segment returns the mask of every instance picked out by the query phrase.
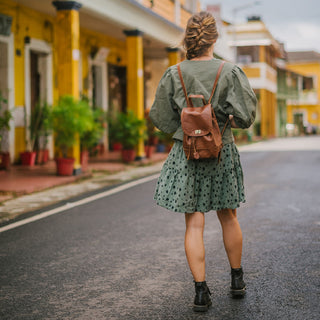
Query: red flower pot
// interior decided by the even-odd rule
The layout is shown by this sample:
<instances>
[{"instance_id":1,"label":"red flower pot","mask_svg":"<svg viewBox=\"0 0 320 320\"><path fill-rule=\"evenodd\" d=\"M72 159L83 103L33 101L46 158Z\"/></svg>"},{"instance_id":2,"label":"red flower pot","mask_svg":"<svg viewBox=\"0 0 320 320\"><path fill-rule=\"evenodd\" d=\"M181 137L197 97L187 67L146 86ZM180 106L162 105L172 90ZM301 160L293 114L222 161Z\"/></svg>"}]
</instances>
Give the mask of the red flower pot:
<instances>
[{"instance_id":1,"label":"red flower pot","mask_svg":"<svg viewBox=\"0 0 320 320\"><path fill-rule=\"evenodd\" d=\"M36 162L38 164L46 164L44 163L48 162L49 155L49 151L46 149L44 150L42 149L37 151Z\"/></svg>"},{"instance_id":2,"label":"red flower pot","mask_svg":"<svg viewBox=\"0 0 320 320\"><path fill-rule=\"evenodd\" d=\"M9 152L1 152L0 155L0 169L3 169L8 170L10 167L11 162L10 160L10 156Z\"/></svg>"},{"instance_id":3,"label":"red flower pot","mask_svg":"<svg viewBox=\"0 0 320 320\"><path fill-rule=\"evenodd\" d=\"M22 152L21 154L20 152L21 161L22 165L27 166L34 166L36 158L36 152Z\"/></svg>"},{"instance_id":4,"label":"red flower pot","mask_svg":"<svg viewBox=\"0 0 320 320\"><path fill-rule=\"evenodd\" d=\"M134 161L136 153L135 154L135 150L126 150L122 149L121 153L122 157L122 160L127 163L130 162Z\"/></svg>"},{"instance_id":5,"label":"red flower pot","mask_svg":"<svg viewBox=\"0 0 320 320\"><path fill-rule=\"evenodd\" d=\"M80 155L80 159L81 167L82 171L85 172L88 170L89 154L88 150L85 150L81 151Z\"/></svg>"},{"instance_id":6,"label":"red flower pot","mask_svg":"<svg viewBox=\"0 0 320 320\"><path fill-rule=\"evenodd\" d=\"M152 155L155 151L155 146L153 145L146 145L145 148L146 157L149 158L151 158Z\"/></svg>"},{"instance_id":7,"label":"red flower pot","mask_svg":"<svg viewBox=\"0 0 320 320\"><path fill-rule=\"evenodd\" d=\"M43 159L42 160L44 164L48 162L49 158L49 150L48 149L44 149L43 152Z\"/></svg>"},{"instance_id":8,"label":"red flower pot","mask_svg":"<svg viewBox=\"0 0 320 320\"><path fill-rule=\"evenodd\" d=\"M122 144L117 142L116 142L112 144L112 150L114 151L118 151L122 150Z\"/></svg>"},{"instance_id":9,"label":"red flower pot","mask_svg":"<svg viewBox=\"0 0 320 320\"><path fill-rule=\"evenodd\" d=\"M36 156L36 164L42 164L43 162L43 150L38 150Z\"/></svg>"},{"instance_id":10,"label":"red flower pot","mask_svg":"<svg viewBox=\"0 0 320 320\"><path fill-rule=\"evenodd\" d=\"M69 176L73 175L73 171L75 159L71 158L57 158L56 161L57 170L57 174L60 176Z\"/></svg>"}]
</instances>

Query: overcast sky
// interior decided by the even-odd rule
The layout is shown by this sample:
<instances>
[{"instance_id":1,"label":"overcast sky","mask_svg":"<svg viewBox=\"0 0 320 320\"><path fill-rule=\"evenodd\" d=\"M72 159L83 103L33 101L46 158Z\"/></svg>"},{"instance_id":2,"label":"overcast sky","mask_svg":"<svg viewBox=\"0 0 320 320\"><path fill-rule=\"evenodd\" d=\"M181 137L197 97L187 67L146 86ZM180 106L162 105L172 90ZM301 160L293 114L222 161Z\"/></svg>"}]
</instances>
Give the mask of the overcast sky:
<instances>
[{"instance_id":1,"label":"overcast sky","mask_svg":"<svg viewBox=\"0 0 320 320\"><path fill-rule=\"evenodd\" d=\"M238 10L236 17L237 23L246 21L247 16L256 15L260 16L275 39L285 43L285 47L287 51L296 51L315 50L320 53L320 0L261 0L259 4L246 9ZM207 4L221 4L221 17L227 21L232 22L233 18L232 10L241 6L254 3L256 1L244 0L200 0L204 9Z\"/></svg>"}]
</instances>

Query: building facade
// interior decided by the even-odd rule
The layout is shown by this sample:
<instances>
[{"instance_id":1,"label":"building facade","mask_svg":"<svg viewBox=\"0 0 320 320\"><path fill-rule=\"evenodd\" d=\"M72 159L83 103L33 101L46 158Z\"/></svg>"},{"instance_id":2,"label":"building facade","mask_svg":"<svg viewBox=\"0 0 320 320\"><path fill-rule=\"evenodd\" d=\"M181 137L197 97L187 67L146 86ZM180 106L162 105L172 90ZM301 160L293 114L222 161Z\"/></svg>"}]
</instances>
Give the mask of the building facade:
<instances>
[{"instance_id":1,"label":"building facade","mask_svg":"<svg viewBox=\"0 0 320 320\"><path fill-rule=\"evenodd\" d=\"M299 94L296 98L288 101L287 112L287 122L295 125L299 133L314 133L320 130L320 53L313 51L303 51L301 52L288 52L288 57L287 68L293 72L303 75L303 77L300 77L297 84L299 88Z\"/></svg>"},{"instance_id":2,"label":"building facade","mask_svg":"<svg viewBox=\"0 0 320 320\"><path fill-rule=\"evenodd\" d=\"M281 48L279 43L275 40L259 17L251 17L246 23L227 26L230 46L234 48L234 60L243 70L246 74L252 87L257 95L258 101L257 117L254 126L255 134L265 137L270 137L278 135L277 115L278 111L277 102L277 72L276 59L281 57Z\"/></svg>"},{"instance_id":3,"label":"building facade","mask_svg":"<svg viewBox=\"0 0 320 320\"><path fill-rule=\"evenodd\" d=\"M180 61L181 53L177 48L180 44L186 22L193 12L200 10L200 2L196 0L152 0L89 0L68 1L34 0L0 0L0 90L4 97L8 98L8 108L14 109L14 118L11 122L11 128L3 142L3 148L10 151L12 161L18 160L20 152L25 151L28 147L30 116L37 102L45 102L53 106L62 95L68 94L78 98L83 95L89 98L93 107L98 107L110 112L133 110L141 119L144 115L144 109L151 106L155 89L164 71L167 67ZM80 169L79 144L70 152L76 160L75 169ZM53 138L49 138L50 154L52 158L55 152ZM137 150L139 156L144 157L143 140ZM107 133L104 142L107 148Z\"/></svg>"}]
</instances>

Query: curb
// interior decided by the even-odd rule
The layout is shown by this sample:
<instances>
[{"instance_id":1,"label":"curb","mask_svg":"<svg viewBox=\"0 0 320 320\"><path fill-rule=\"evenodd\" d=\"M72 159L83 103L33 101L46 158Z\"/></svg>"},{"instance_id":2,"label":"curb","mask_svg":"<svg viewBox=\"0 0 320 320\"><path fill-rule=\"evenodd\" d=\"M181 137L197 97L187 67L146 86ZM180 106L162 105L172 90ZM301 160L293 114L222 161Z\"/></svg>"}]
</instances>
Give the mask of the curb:
<instances>
[{"instance_id":1,"label":"curb","mask_svg":"<svg viewBox=\"0 0 320 320\"><path fill-rule=\"evenodd\" d=\"M98 193L102 191L111 189L128 182L160 172L164 161L160 161L150 165L139 167L135 167L131 169L113 174L94 177L81 181L77 181L36 192L5 201L0 207L0 227L23 218L31 216L49 208L53 208L65 203Z\"/></svg>"}]
</instances>

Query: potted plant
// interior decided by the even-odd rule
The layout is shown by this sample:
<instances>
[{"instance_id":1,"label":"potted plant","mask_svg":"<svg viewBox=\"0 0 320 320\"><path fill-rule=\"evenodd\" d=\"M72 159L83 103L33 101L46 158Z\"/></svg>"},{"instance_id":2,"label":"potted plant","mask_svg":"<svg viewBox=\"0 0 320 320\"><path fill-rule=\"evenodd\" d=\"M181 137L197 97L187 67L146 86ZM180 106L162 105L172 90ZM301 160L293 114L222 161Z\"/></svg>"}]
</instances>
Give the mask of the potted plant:
<instances>
[{"instance_id":1,"label":"potted plant","mask_svg":"<svg viewBox=\"0 0 320 320\"><path fill-rule=\"evenodd\" d=\"M67 95L60 98L56 106L53 107L52 112L52 126L54 131L55 143L59 150L59 157L56 158L57 170L58 175L73 175L74 160L76 159L68 157L68 152L70 148L76 144L77 138L81 136L85 132L91 129L93 124L92 117L92 111L88 103L83 100L78 101L72 96Z\"/></svg>"},{"instance_id":2,"label":"potted plant","mask_svg":"<svg viewBox=\"0 0 320 320\"><path fill-rule=\"evenodd\" d=\"M10 121L13 117L12 112L8 109L2 110L3 106L3 105L8 103L7 99L5 99L0 90L0 169L9 169L10 165L10 155L8 151L4 152L3 150L2 152L2 142L5 130L10 130Z\"/></svg>"},{"instance_id":3,"label":"potted plant","mask_svg":"<svg viewBox=\"0 0 320 320\"><path fill-rule=\"evenodd\" d=\"M145 111L146 127L146 131L147 135L145 143L145 150L146 156L147 158L151 158L151 157L154 152L156 148L156 144L158 143L158 138L156 134L155 127L152 122L149 116L149 111L151 110L147 110Z\"/></svg>"},{"instance_id":4,"label":"potted plant","mask_svg":"<svg viewBox=\"0 0 320 320\"><path fill-rule=\"evenodd\" d=\"M46 103L45 102L42 106L42 110L41 125L39 129L39 136L38 163L41 164L45 164L49 159L48 140L49 137L52 131L52 106L51 106Z\"/></svg>"},{"instance_id":5,"label":"potted plant","mask_svg":"<svg viewBox=\"0 0 320 320\"><path fill-rule=\"evenodd\" d=\"M46 163L48 160L48 148L47 150L48 138L52 130L51 107L45 102L43 103L37 103L33 110L32 109L29 131L30 129L30 134L31 150L36 153L36 163L39 164Z\"/></svg>"},{"instance_id":6,"label":"potted plant","mask_svg":"<svg viewBox=\"0 0 320 320\"><path fill-rule=\"evenodd\" d=\"M89 129L82 133L80 138L81 152L80 159L81 157L81 166L83 171L87 171L88 166L89 154L94 148L98 146L102 138L105 126L105 113L100 107L92 111L92 125Z\"/></svg>"},{"instance_id":7,"label":"potted plant","mask_svg":"<svg viewBox=\"0 0 320 320\"><path fill-rule=\"evenodd\" d=\"M172 134L165 133L159 130L158 129L155 133L156 136L158 137L157 152L163 152L170 151L170 150L172 146Z\"/></svg>"},{"instance_id":8,"label":"potted plant","mask_svg":"<svg viewBox=\"0 0 320 320\"><path fill-rule=\"evenodd\" d=\"M140 139L144 139L145 135L145 123L144 119L139 119L131 110L126 113L118 113L115 120L114 125L116 129L115 134L115 139L122 144L123 147L121 151L122 157L123 162L132 162L135 158L135 152L134 148L138 145Z\"/></svg>"},{"instance_id":9,"label":"potted plant","mask_svg":"<svg viewBox=\"0 0 320 320\"><path fill-rule=\"evenodd\" d=\"M117 151L121 151L122 149L122 144L118 141L117 140L117 113L116 115L112 115L108 114L107 117L108 130L108 134L110 150Z\"/></svg>"},{"instance_id":10,"label":"potted plant","mask_svg":"<svg viewBox=\"0 0 320 320\"><path fill-rule=\"evenodd\" d=\"M36 129L32 128L36 127L39 120L38 119L40 116L38 112L35 112L31 114L30 120L28 123L28 118L27 116L26 109L24 106L24 123L26 132L25 137L25 151L20 153L21 164L24 166L34 166L36 158L36 151L34 151L34 148L37 136L35 134Z\"/></svg>"}]
</instances>

